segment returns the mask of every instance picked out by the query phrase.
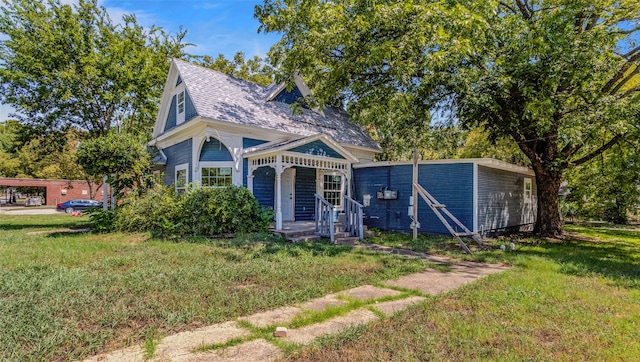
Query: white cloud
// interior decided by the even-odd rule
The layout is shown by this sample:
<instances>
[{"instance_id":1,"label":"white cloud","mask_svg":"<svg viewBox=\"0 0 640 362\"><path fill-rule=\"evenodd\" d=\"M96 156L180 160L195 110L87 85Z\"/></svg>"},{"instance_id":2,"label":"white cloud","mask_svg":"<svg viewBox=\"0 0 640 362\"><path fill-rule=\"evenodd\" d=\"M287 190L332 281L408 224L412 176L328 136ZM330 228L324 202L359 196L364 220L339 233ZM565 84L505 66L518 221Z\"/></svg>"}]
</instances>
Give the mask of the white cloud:
<instances>
[{"instance_id":1,"label":"white cloud","mask_svg":"<svg viewBox=\"0 0 640 362\"><path fill-rule=\"evenodd\" d=\"M204 3L204 4L197 5L199 4L194 5L195 10L196 9L200 8L208 10L210 9L214 9L221 8L222 6L222 4L218 3Z\"/></svg>"}]
</instances>

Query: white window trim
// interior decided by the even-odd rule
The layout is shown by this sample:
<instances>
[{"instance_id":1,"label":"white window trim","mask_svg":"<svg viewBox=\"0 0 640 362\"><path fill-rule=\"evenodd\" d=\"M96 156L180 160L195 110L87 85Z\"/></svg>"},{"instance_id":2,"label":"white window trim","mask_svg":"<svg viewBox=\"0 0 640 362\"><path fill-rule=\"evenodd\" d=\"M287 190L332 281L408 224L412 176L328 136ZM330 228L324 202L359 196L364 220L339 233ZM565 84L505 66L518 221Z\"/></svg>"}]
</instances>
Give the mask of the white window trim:
<instances>
[{"instance_id":1,"label":"white window trim","mask_svg":"<svg viewBox=\"0 0 640 362\"><path fill-rule=\"evenodd\" d=\"M317 179L317 185L316 189L318 194L322 195L324 198L324 176L327 175L336 176L340 176L341 178L340 203L341 204L335 207L335 211L343 211L344 197L346 188L345 186L346 180L346 176L340 172L334 171L328 171L318 170Z\"/></svg>"},{"instance_id":2,"label":"white window trim","mask_svg":"<svg viewBox=\"0 0 640 362\"><path fill-rule=\"evenodd\" d=\"M185 119L186 109L186 91L187 90L183 89L176 93L176 125L178 125L184 123ZM179 100L181 94L183 98L182 103L182 112L180 112L180 104Z\"/></svg>"},{"instance_id":3,"label":"white window trim","mask_svg":"<svg viewBox=\"0 0 640 362\"><path fill-rule=\"evenodd\" d=\"M525 179L524 177L523 194L524 202L527 203L531 203L532 201L533 195L532 178L530 178L526 177ZM528 195L527 194L527 186L529 186Z\"/></svg>"},{"instance_id":4,"label":"white window trim","mask_svg":"<svg viewBox=\"0 0 640 362\"><path fill-rule=\"evenodd\" d=\"M231 168L231 172L232 186L234 183L234 161L200 161L199 164L198 173L200 178L198 181L199 184L202 185L202 174L203 176L202 168ZM223 187L217 186L207 186L207 188L221 188Z\"/></svg>"},{"instance_id":5,"label":"white window trim","mask_svg":"<svg viewBox=\"0 0 640 362\"><path fill-rule=\"evenodd\" d=\"M188 163L184 163L175 166L174 175L174 187L177 193L180 189L184 189L184 191L186 191L189 183L189 165ZM186 171L185 184L186 185L182 188L178 188L177 183L177 177L178 171L182 170Z\"/></svg>"}]
</instances>

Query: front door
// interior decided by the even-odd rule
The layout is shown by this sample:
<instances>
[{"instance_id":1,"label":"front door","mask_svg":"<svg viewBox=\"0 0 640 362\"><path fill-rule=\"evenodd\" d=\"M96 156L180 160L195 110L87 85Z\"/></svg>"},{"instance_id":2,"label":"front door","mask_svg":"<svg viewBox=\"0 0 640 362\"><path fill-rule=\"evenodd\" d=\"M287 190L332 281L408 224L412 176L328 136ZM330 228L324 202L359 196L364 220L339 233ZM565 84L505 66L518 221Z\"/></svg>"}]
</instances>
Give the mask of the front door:
<instances>
[{"instance_id":1,"label":"front door","mask_svg":"<svg viewBox=\"0 0 640 362\"><path fill-rule=\"evenodd\" d=\"M295 221L294 207L295 205L295 168L288 168L283 171L281 182L282 182L282 217L283 221Z\"/></svg>"}]
</instances>

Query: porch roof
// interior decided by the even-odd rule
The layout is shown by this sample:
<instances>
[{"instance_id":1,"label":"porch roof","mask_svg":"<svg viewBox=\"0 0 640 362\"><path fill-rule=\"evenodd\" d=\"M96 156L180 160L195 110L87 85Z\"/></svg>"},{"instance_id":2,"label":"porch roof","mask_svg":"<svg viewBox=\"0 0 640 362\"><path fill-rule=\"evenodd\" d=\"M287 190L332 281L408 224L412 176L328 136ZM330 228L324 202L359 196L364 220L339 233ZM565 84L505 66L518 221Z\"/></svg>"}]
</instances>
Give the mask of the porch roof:
<instances>
[{"instance_id":1,"label":"porch roof","mask_svg":"<svg viewBox=\"0 0 640 362\"><path fill-rule=\"evenodd\" d=\"M276 154L285 152L304 145L309 144L315 141L321 141L340 155L348 163L355 163L359 161L355 156L341 146L330 137L324 134L317 134L315 135L291 140L271 142L248 148L243 151L243 155L249 159L263 156ZM300 157L304 157L306 153L290 152L293 153L297 153ZM322 158L327 158L327 156L318 156ZM312 158L319 158L317 156ZM309 156L315 156L310 154Z\"/></svg>"}]
</instances>

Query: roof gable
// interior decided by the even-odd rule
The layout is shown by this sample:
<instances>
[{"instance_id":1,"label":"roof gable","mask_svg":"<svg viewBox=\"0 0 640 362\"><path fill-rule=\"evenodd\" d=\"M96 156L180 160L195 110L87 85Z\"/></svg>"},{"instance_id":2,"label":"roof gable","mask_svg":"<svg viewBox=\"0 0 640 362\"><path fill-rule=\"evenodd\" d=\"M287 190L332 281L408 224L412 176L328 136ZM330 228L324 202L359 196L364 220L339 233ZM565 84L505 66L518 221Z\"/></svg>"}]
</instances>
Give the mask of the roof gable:
<instances>
[{"instance_id":1,"label":"roof gable","mask_svg":"<svg viewBox=\"0 0 640 362\"><path fill-rule=\"evenodd\" d=\"M167 112L171 102L172 91L179 77L187 90L199 117L245 126L288 133L294 136L305 137L317 134L327 134L338 143L365 148L375 151L379 150L379 146L362 128L351 121L344 111L334 108L325 108L321 114L304 108L300 114L293 114L289 104L272 100L283 92L286 87L273 85L265 87L229 76L219 72L174 58L168 77L154 133L155 138L164 132ZM294 76L296 87L304 97L308 89L298 76Z\"/></svg>"}]
</instances>

